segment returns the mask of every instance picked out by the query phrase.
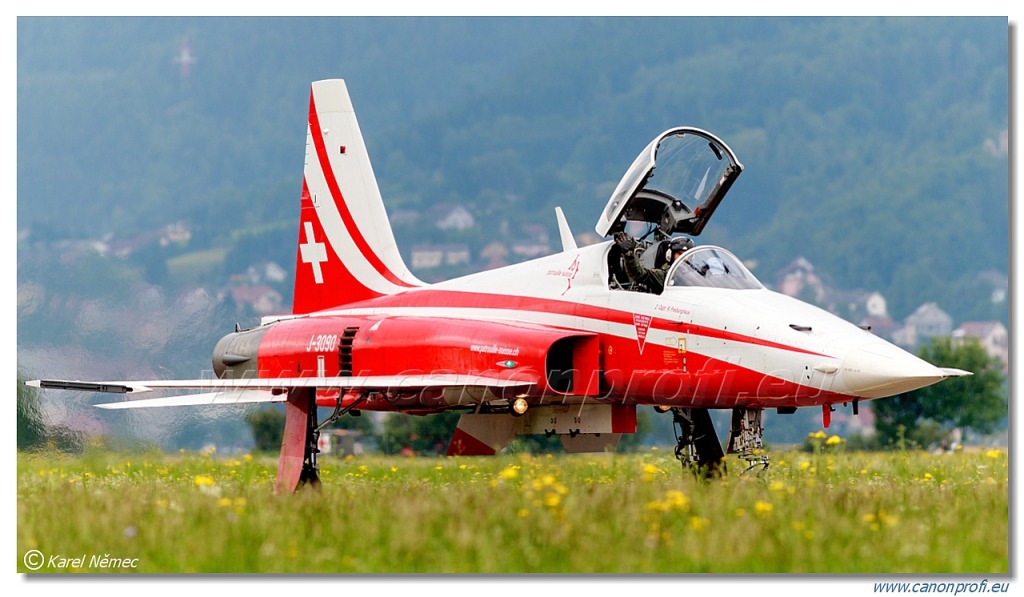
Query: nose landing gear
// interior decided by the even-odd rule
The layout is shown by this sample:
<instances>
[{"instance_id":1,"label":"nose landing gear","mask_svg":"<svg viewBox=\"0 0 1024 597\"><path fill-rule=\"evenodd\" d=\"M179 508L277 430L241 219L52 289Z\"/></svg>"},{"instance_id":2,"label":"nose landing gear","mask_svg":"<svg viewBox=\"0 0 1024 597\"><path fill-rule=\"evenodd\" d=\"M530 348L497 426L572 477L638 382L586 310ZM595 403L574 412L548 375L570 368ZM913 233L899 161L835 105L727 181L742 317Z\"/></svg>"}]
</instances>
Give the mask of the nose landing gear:
<instances>
[{"instance_id":1,"label":"nose landing gear","mask_svg":"<svg viewBox=\"0 0 1024 597\"><path fill-rule=\"evenodd\" d=\"M757 473L765 472L770 464L770 458L764 453L763 434L763 427L761 421L762 409L734 408L732 414L732 420L727 450L728 454L737 454L739 458L746 461L748 466L743 472L747 472L759 466L763 468Z\"/></svg>"}]
</instances>

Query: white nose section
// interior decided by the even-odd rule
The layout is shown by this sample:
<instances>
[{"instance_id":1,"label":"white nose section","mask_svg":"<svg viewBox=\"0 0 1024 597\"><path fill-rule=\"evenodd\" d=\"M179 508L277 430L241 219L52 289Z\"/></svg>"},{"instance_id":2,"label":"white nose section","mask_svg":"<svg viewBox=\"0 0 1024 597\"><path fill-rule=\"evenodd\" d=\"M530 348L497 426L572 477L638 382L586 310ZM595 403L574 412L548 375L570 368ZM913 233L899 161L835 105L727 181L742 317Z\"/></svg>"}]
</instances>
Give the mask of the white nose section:
<instances>
[{"instance_id":1,"label":"white nose section","mask_svg":"<svg viewBox=\"0 0 1024 597\"><path fill-rule=\"evenodd\" d=\"M949 376L940 369L888 342L875 342L850 350L842 360L842 382L845 387L844 393L865 398L882 398L924 387L937 382Z\"/></svg>"}]
</instances>

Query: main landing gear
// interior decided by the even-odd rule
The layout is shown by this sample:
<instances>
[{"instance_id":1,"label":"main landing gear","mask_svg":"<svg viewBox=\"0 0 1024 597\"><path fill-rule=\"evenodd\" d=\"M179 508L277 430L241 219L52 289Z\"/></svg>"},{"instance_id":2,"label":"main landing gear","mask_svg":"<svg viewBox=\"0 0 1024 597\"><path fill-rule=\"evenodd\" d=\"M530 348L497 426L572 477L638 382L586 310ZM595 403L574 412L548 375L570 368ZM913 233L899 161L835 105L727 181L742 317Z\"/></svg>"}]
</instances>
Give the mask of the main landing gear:
<instances>
[{"instance_id":1,"label":"main landing gear","mask_svg":"<svg viewBox=\"0 0 1024 597\"><path fill-rule=\"evenodd\" d=\"M761 423L761 409L734 408L727 450L723 451L707 408L671 408L676 438L675 456L681 463L684 471L689 470L701 477L708 479L723 476L726 472L725 453L736 454L747 463L745 473L759 466L763 472L769 465L769 457L763 453L763 427Z\"/></svg>"},{"instance_id":2,"label":"main landing gear","mask_svg":"<svg viewBox=\"0 0 1024 597\"><path fill-rule=\"evenodd\" d=\"M675 450L675 456L681 462L684 472L688 470L707 479L722 476L726 473L725 457L707 408L671 408L677 444Z\"/></svg>"},{"instance_id":3,"label":"main landing gear","mask_svg":"<svg viewBox=\"0 0 1024 597\"><path fill-rule=\"evenodd\" d=\"M366 396L359 396L347 406L342 409L342 397L338 398L333 413L318 425L317 416L316 390L311 388L294 388L288 391L285 428L275 485L275 493L280 494L292 493L300 486L308 484L311 488L319 488L321 484L317 456L320 452L318 445L321 430L366 400Z\"/></svg>"}]
</instances>

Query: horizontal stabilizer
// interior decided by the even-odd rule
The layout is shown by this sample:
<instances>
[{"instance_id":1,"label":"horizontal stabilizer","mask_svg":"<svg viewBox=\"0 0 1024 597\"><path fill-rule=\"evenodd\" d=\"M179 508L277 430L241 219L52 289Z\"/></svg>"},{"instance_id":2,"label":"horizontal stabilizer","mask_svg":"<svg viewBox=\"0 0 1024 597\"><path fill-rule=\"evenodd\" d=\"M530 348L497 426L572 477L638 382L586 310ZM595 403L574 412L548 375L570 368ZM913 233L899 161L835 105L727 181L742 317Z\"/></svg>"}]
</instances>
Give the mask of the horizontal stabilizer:
<instances>
[{"instance_id":1,"label":"horizontal stabilizer","mask_svg":"<svg viewBox=\"0 0 1024 597\"><path fill-rule=\"evenodd\" d=\"M287 397L286 393L277 394L264 390L235 390L224 392L214 392L159 398L132 400L122 402L98 404L94 406L106 409L125 409L179 406L230 405L258 403L286 402Z\"/></svg>"},{"instance_id":2,"label":"horizontal stabilizer","mask_svg":"<svg viewBox=\"0 0 1024 597\"><path fill-rule=\"evenodd\" d=\"M390 390L411 390L442 387L486 387L499 388L532 386L534 382L475 375L449 374L422 374L418 375L273 378L164 380L118 381L105 381L91 382L56 380L39 380L27 381L26 385L43 388L116 393L141 393L155 390L176 389L195 389L224 390L228 389L265 390L297 388Z\"/></svg>"}]
</instances>

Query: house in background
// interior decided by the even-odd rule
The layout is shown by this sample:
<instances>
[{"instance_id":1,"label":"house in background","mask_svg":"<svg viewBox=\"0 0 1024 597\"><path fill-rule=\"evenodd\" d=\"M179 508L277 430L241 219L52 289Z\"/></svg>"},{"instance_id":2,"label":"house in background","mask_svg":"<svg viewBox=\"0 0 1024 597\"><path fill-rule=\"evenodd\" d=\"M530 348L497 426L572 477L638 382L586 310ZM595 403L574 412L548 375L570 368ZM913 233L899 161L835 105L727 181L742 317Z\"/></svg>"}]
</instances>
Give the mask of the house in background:
<instances>
[{"instance_id":1,"label":"house in background","mask_svg":"<svg viewBox=\"0 0 1024 597\"><path fill-rule=\"evenodd\" d=\"M470 250L466 244L425 244L412 247L410 267L414 270L421 270L430 269L442 266L467 265L470 261Z\"/></svg>"},{"instance_id":2,"label":"house in background","mask_svg":"<svg viewBox=\"0 0 1024 597\"><path fill-rule=\"evenodd\" d=\"M893 331L892 338L895 343L905 348L914 348L934 337L949 336L952 332L952 318L933 301L922 305L910 315L906 319L903 326Z\"/></svg>"},{"instance_id":3,"label":"house in background","mask_svg":"<svg viewBox=\"0 0 1024 597\"><path fill-rule=\"evenodd\" d=\"M230 289L231 297L236 305L249 307L258 315L267 315L281 312L283 300L281 294L276 290L264 284L253 286L235 286Z\"/></svg>"},{"instance_id":4,"label":"house in background","mask_svg":"<svg viewBox=\"0 0 1024 597\"><path fill-rule=\"evenodd\" d=\"M977 322L965 322L952 332L952 340L954 344L962 343L969 338L976 338L990 356L999 358L1002 364L1004 373L1008 371L1008 330L1000 321L979 321Z\"/></svg>"},{"instance_id":5,"label":"house in background","mask_svg":"<svg viewBox=\"0 0 1024 597\"><path fill-rule=\"evenodd\" d=\"M498 241L493 241L480 251L480 258L485 270L494 269L508 265L507 258L509 254L509 250L506 245Z\"/></svg>"},{"instance_id":6,"label":"house in background","mask_svg":"<svg viewBox=\"0 0 1024 597\"><path fill-rule=\"evenodd\" d=\"M775 273L776 287L777 291L788 296L812 302L820 305L824 303L827 290L827 283L817 273L810 261L802 256L796 259L788 265Z\"/></svg>"},{"instance_id":7,"label":"house in background","mask_svg":"<svg viewBox=\"0 0 1024 597\"><path fill-rule=\"evenodd\" d=\"M459 231L471 228L475 225L475 219L471 213L464 207L460 205L444 204L440 204L430 209L428 218L434 223L437 228L444 230L455 230Z\"/></svg>"}]
</instances>

